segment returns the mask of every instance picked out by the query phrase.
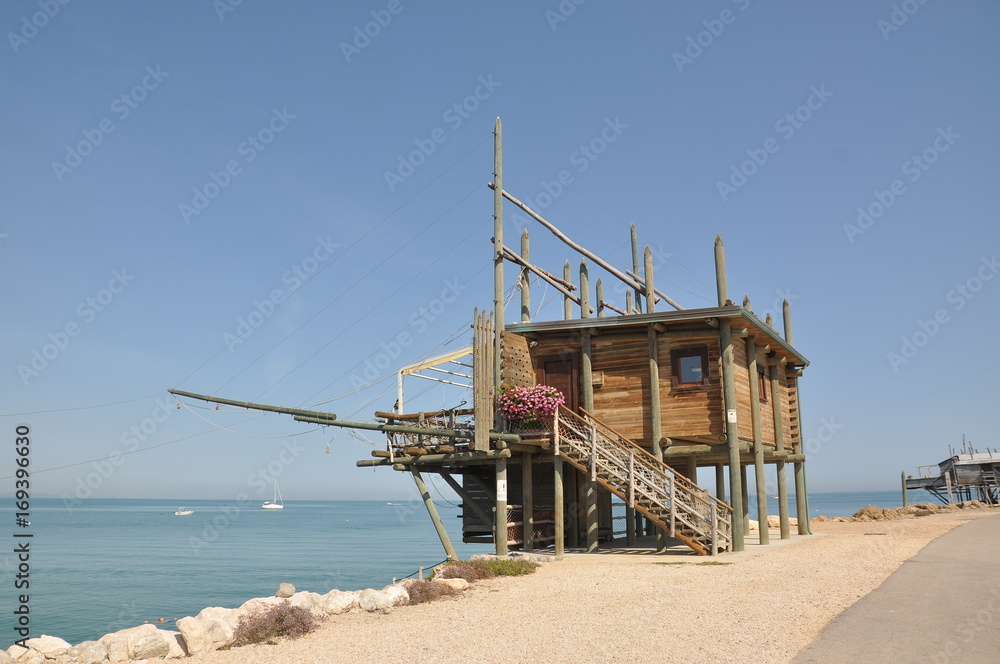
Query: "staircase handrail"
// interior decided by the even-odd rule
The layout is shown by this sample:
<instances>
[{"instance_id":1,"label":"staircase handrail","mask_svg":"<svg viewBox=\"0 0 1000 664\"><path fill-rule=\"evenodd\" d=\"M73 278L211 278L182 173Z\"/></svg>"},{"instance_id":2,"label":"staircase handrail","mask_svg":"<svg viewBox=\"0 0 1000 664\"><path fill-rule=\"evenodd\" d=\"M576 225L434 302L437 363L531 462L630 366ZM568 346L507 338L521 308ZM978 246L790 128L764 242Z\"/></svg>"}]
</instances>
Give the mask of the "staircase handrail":
<instances>
[{"instance_id":1,"label":"staircase handrail","mask_svg":"<svg viewBox=\"0 0 1000 664\"><path fill-rule=\"evenodd\" d=\"M591 472L596 468L593 451L584 449L581 444L589 441L593 446L600 435L612 447L602 446L608 463L602 465L608 473L616 472L618 481L631 483L632 491L637 491L648 499L665 507L669 504L672 511L671 521L677 519L703 537L711 538L713 548L719 537L731 542L731 507L686 478L682 478L671 468L631 440L619 434L584 410L589 420L561 405L557 422L562 423L581 440L566 439L568 444L576 443L581 454L592 457ZM623 453L628 453L633 461L639 461L649 474L630 475L622 458L617 458ZM688 503L693 497L710 511L710 516L695 509L697 502ZM615 471L611 464L622 466L621 471ZM662 486L655 480L661 478L667 483ZM593 432L593 439L589 440L588 428ZM652 495L647 491L647 487L658 495ZM707 494L711 500L706 500L701 494ZM678 500L677 488L682 499ZM563 437L556 431L557 438Z\"/></svg>"},{"instance_id":2,"label":"staircase handrail","mask_svg":"<svg viewBox=\"0 0 1000 664\"><path fill-rule=\"evenodd\" d=\"M701 487L686 477L677 473L667 464L634 441L619 434L590 412L581 407L580 410L597 425L603 428L605 436L609 437L613 436L626 445L634 449L646 459L669 474L682 485L697 499L710 506L715 505L732 513L732 507L727 503L710 494L711 501L705 499L697 492L702 491ZM562 408L574 416L576 414L562 406Z\"/></svg>"}]
</instances>

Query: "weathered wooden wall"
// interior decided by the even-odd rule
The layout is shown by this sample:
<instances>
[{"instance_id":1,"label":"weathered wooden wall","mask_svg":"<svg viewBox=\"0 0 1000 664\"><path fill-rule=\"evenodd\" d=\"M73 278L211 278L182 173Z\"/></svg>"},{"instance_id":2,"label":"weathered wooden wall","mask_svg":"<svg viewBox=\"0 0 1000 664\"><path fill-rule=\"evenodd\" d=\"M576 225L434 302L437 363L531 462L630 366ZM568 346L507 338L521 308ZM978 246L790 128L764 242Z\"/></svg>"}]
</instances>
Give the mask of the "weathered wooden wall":
<instances>
[{"instance_id":1,"label":"weathered wooden wall","mask_svg":"<svg viewBox=\"0 0 1000 664\"><path fill-rule=\"evenodd\" d=\"M660 361L662 430L665 437L675 439L692 439L706 442L719 443L718 437L725 432L720 347L718 336L709 334L684 338L661 338L658 344ZM708 385L673 388L673 370L670 350L676 348L687 348L704 345L708 347Z\"/></svg>"}]
</instances>

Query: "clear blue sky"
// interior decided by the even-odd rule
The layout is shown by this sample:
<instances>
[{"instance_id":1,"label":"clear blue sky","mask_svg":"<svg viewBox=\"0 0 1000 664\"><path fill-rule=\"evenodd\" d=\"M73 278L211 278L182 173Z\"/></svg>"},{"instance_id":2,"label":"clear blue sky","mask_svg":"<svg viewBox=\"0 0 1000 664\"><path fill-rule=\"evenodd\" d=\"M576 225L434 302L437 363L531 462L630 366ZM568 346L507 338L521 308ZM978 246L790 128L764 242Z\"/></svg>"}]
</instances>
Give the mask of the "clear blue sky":
<instances>
[{"instance_id":1,"label":"clear blue sky","mask_svg":"<svg viewBox=\"0 0 1000 664\"><path fill-rule=\"evenodd\" d=\"M812 361L803 380L804 431L811 442L811 491L896 488L900 471L942 459L964 434L978 446L1000 446L995 427L1000 236L996 216L999 7L990 2L605 2L242 2L109 3L17 0L0 7L2 78L0 262L3 360L0 378L6 440L19 422L31 425L35 492L110 497L221 498L270 495L260 477L277 467L286 499L399 498L413 491L407 475L354 467L372 445L332 429L329 455L323 433L279 415L174 408L167 387L292 406L333 398L366 381L366 361L395 366L465 342L473 307L490 307L492 128L498 115L505 125L505 189L533 202L577 241L628 268L628 223L662 255L656 284L688 308L714 305L712 242L718 232L725 240L732 298L748 293L760 316L792 300L796 346ZM320 407L362 420L394 403L390 380ZM534 227L533 260L557 271L571 252ZM456 404L464 395L435 387L407 405L429 409ZM257 309L266 312L238 343L225 343ZM13 454L0 455L0 477L13 474ZM509 205L507 235L518 232ZM559 316L553 300L539 315Z\"/></svg>"}]
</instances>

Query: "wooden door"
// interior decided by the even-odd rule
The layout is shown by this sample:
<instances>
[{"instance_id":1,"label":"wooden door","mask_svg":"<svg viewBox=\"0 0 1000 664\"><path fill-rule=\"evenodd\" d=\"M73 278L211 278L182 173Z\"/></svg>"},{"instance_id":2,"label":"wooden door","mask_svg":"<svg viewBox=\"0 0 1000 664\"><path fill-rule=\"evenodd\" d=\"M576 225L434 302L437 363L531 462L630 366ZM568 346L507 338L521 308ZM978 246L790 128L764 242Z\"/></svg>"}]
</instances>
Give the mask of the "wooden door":
<instances>
[{"instance_id":1,"label":"wooden door","mask_svg":"<svg viewBox=\"0 0 1000 664\"><path fill-rule=\"evenodd\" d=\"M580 390L579 361L576 355L561 355L546 358L540 358L536 372L537 383L551 386L561 391L566 399L565 406L576 413L580 403Z\"/></svg>"}]
</instances>

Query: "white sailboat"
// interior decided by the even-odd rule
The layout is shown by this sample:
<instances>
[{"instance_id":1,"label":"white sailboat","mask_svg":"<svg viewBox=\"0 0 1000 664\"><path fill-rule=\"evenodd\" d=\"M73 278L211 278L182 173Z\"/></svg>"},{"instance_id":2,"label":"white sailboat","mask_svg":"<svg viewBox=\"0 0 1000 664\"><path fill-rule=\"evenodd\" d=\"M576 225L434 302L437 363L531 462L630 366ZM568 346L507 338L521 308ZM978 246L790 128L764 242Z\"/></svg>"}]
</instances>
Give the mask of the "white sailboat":
<instances>
[{"instance_id":1,"label":"white sailboat","mask_svg":"<svg viewBox=\"0 0 1000 664\"><path fill-rule=\"evenodd\" d=\"M270 501L264 501L261 506L261 509L279 510L283 508L283 503L277 481L275 479L274 486L274 499Z\"/></svg>"}]
</instances>

